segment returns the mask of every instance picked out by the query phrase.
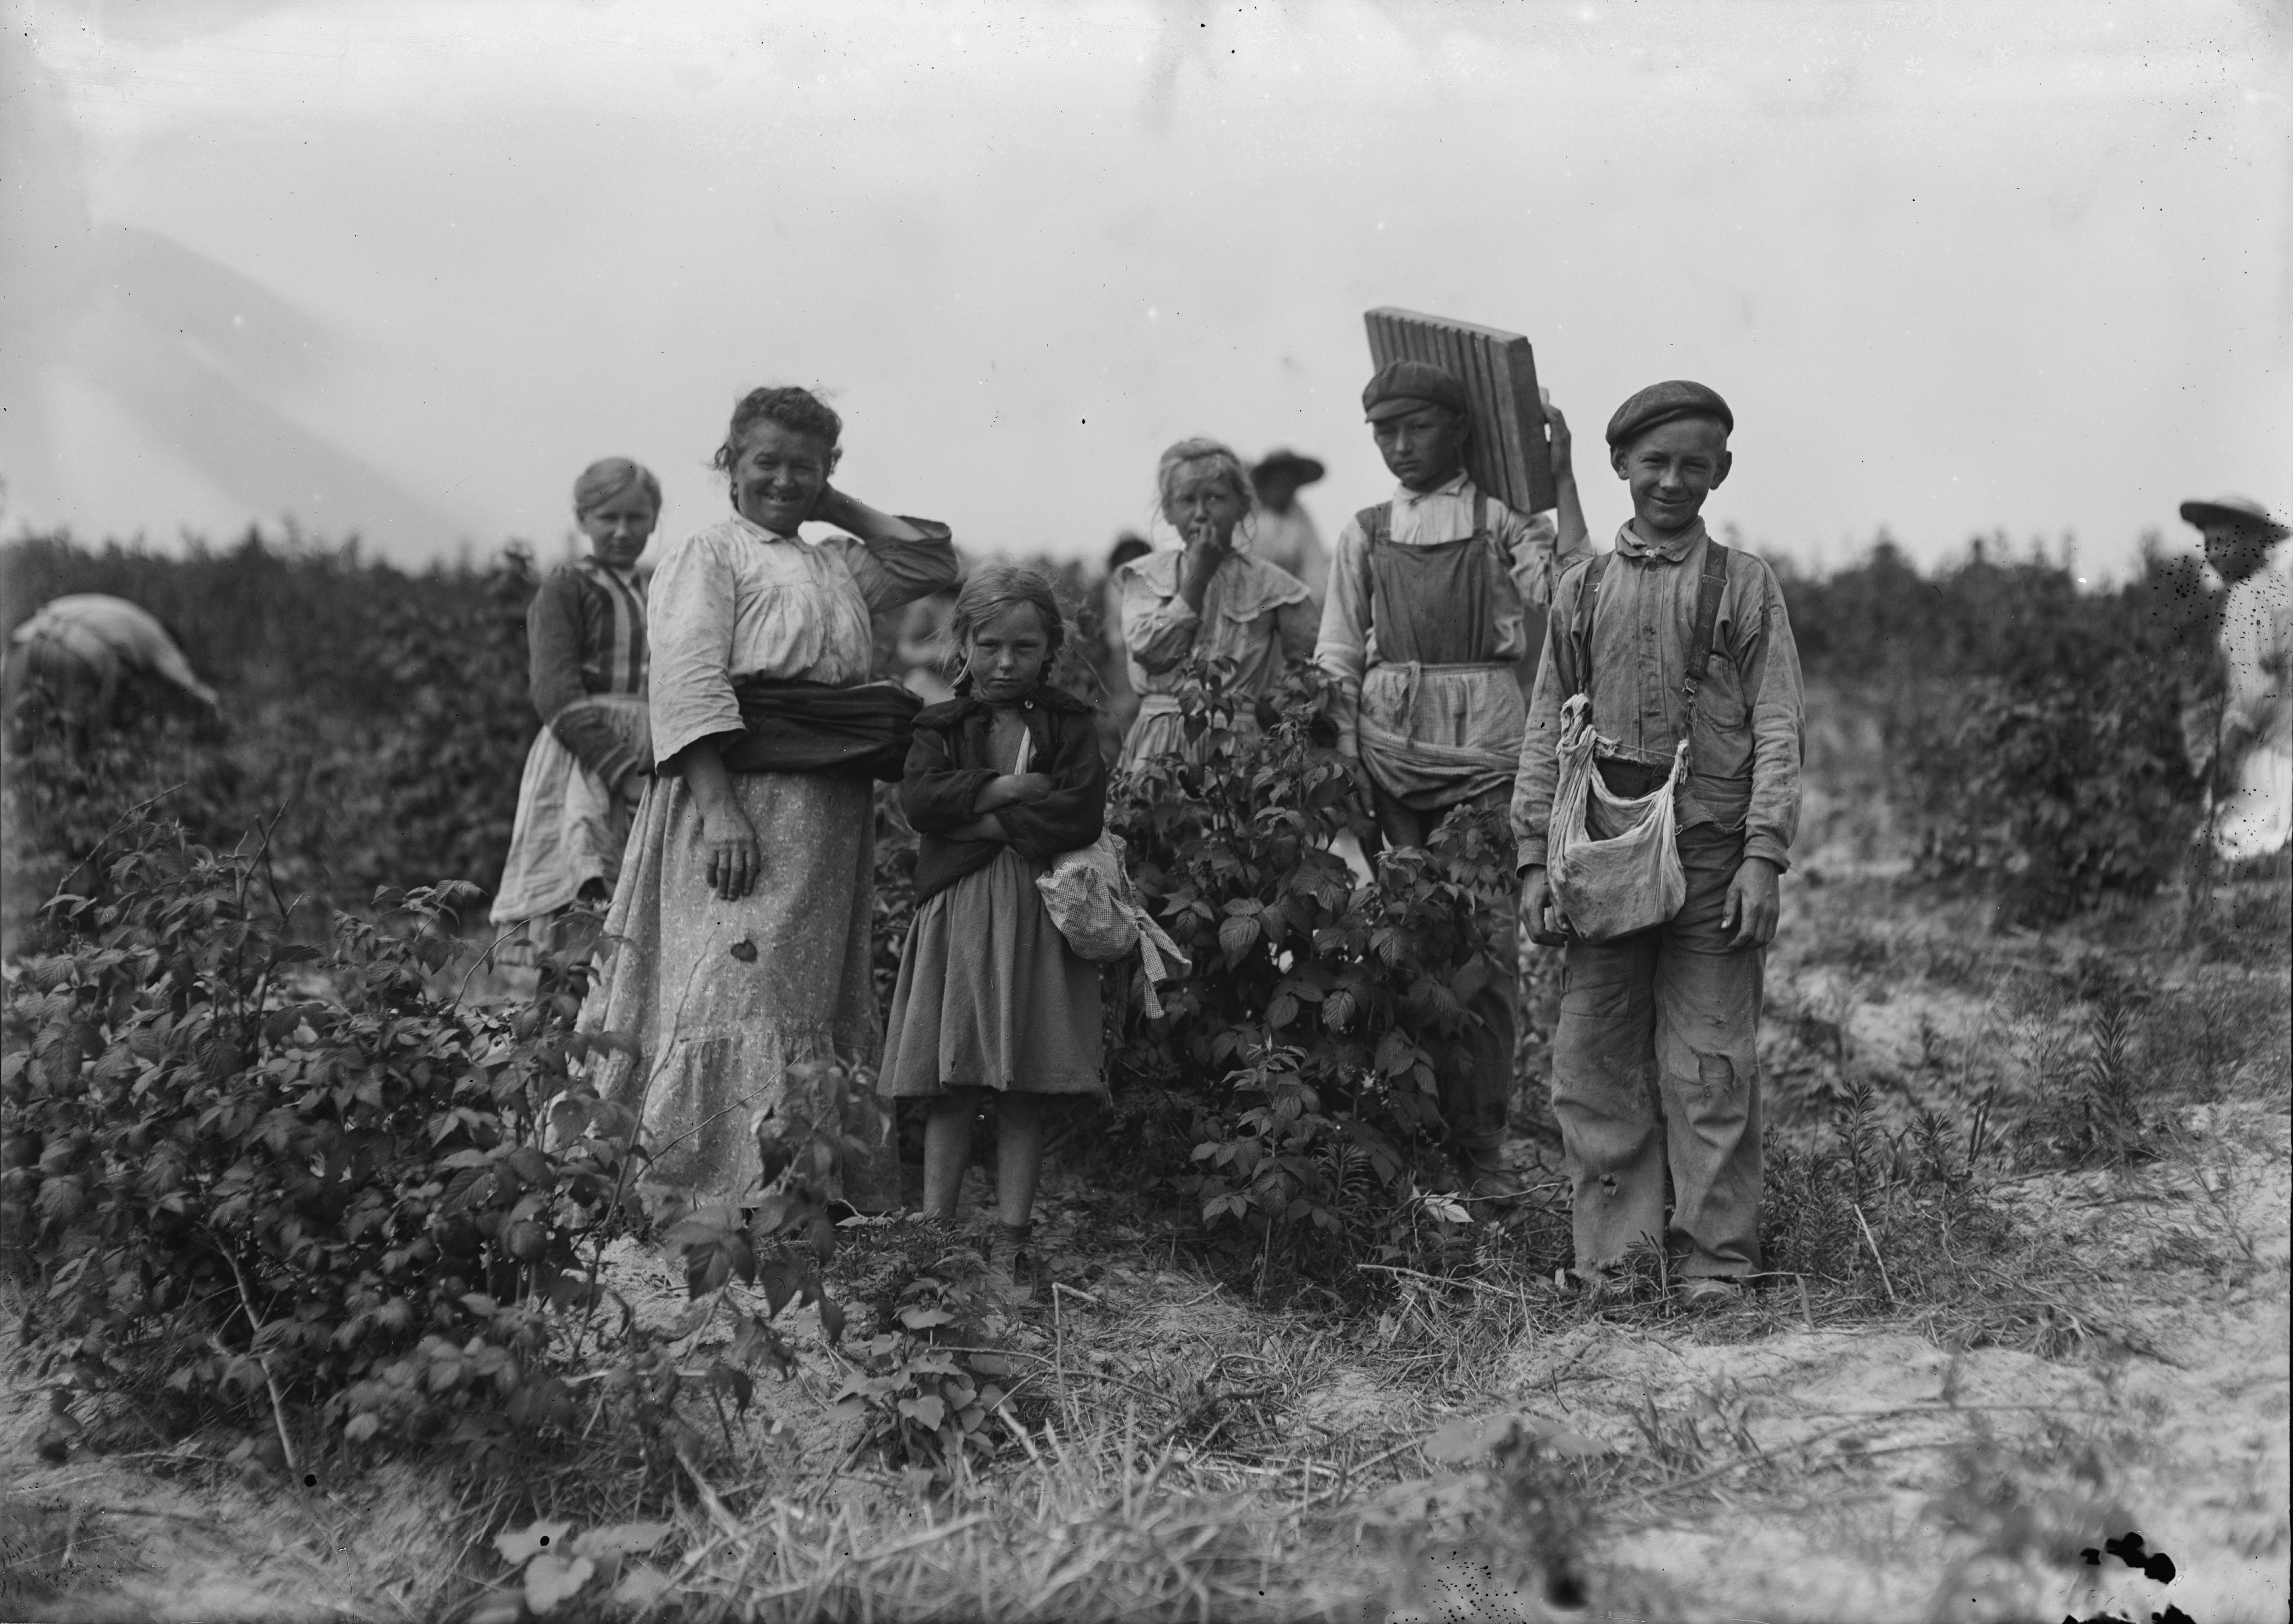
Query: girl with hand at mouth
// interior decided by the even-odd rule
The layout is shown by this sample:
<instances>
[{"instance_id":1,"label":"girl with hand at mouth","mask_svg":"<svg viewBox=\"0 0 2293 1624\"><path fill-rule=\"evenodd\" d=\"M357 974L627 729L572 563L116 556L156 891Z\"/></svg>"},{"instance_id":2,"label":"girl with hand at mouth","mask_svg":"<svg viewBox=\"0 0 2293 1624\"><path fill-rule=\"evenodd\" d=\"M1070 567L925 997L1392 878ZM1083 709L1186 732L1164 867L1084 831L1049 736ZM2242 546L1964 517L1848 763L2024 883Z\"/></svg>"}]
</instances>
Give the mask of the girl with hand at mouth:
<instances>
[{"instance_id":1,"label":"girl with hand at mouth","mask_svg":"<svg viewBox=\"0 0 2293 1624\"><path fill-rule=\"evenodd\" d=\"M1156 477L1162 514L1185 538L1184 551L1151 553L1118 569L1122 636L1130 658L1130 681L1142 700L1122 750L1122 767L1187 748L1176 691L1182 665L1195 654L1233 664L1234 730L1246 740L1258 731L1253 703L1278 683L1285 665L1311 659L1319 617L1311 593L1299 578L1236 546L1237 529L1256 501L1248 472L1234 452L1217 441L1200 438L1179 441L1163 453Z\"/></svg>"}]
</instances>

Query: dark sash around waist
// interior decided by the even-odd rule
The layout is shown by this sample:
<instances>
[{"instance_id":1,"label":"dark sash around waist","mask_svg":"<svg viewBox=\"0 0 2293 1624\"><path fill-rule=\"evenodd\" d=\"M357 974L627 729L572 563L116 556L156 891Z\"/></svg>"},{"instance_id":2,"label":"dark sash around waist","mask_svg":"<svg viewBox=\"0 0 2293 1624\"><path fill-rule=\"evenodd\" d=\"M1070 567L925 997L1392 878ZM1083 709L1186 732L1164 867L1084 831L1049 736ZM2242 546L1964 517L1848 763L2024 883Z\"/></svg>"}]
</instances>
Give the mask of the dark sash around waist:
<instances>
[{"instance_id":1,"label":"dark sash around waist","mask_svg":"<svg viewBox=\"0 0 2293 1624\"><path fill-rule=\"evenodd\" d=\"M903 778L915 717L923 707L921 699L895 683L882 681L852 687L750 675L733 678L733 687L742 717L743 735L722 753L725 767L733 772L819 772L839 777L897 781Z\"/></svg>"}]
</instances>

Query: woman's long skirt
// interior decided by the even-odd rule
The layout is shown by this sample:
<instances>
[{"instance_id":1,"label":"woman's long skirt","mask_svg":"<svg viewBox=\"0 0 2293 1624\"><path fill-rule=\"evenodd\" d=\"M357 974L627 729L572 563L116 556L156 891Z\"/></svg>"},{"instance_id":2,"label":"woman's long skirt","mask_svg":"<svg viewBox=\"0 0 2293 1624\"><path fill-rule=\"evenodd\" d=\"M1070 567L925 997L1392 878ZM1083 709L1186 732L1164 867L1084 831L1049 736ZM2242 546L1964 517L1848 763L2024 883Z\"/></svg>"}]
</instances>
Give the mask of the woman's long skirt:
<instances>
[{"instance_id":1,"label":"woman's long skirt","mask_svg":"<svg viewBox=\"0 0 2293 1624\"><path fill-rule=\"evenodd\" d=\"M737 1201L752 1193L760 1168L753 1126L783 1097L789 1068L815 1060L874 1066L880 1051L880 1026L870 968L874 812L869 783L814 774L733 774L733 789L763 847L763 877L748 897L725 901L709 885L701 812L681 776L655 778L639 805L604 931L611 959L580 1016L581 1030L620 1032L636 1040L638 1056L611 1053L598 1073L599 1094L637 1112L651 1158L639 1184L701 1201ZM895 1205L898 1171L880 1130L867 1159L848 1156L839 1175L841 1198L865 1211Z\"/></svg>"}]
</instances>

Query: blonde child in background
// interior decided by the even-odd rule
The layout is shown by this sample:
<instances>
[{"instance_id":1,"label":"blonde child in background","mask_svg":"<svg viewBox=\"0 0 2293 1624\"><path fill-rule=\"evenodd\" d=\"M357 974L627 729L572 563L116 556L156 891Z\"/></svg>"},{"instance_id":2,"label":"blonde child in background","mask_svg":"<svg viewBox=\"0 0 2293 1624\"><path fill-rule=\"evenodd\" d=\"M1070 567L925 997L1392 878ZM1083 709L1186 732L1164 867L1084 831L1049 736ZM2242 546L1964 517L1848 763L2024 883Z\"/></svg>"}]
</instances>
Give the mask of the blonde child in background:
<instances>
[{"instance_id":1,"label":"blonde child in background","mask_svg":"<svg viewBox=\"0 0 2293 1624\"><path fill-rule=\"evenodd\" d=\"M1216 440L1199 438L1179 441L1163 453L1156 473L1160 515L1184 537L1183 551L1152 552L1120 566L1114 572L1130 685L1141 698L1122 751L1122 767L1187 748L1178 691L1185 661L1197 654L1234 664L1235 733L1246 741L1258 732L1254 703L1279 683L1285 666L1311 659L1318 616L1310 592L1294 575L1245 551L1236 536L1256 502L1248 471L1232 450Z\"/></svg>"},{"instance_id":2,"label":"blonde child in background","mask_svg":"<svg viewBox=\"0 0 2293 1624\"><path fill-rule=\"evenodd\" d=\"M592 464L575 481L575 521L591 546L589 556L551 572L532 599L527 616L531 698L545 725L528 752L510 849L490 917L503 925L544 918L579 902L603 908L617 877L632 810L652 771L646 697L649 660L644 586L634 570L659 520L661 488L649 470L617 456Z\"/></svg>"}]
</instances>

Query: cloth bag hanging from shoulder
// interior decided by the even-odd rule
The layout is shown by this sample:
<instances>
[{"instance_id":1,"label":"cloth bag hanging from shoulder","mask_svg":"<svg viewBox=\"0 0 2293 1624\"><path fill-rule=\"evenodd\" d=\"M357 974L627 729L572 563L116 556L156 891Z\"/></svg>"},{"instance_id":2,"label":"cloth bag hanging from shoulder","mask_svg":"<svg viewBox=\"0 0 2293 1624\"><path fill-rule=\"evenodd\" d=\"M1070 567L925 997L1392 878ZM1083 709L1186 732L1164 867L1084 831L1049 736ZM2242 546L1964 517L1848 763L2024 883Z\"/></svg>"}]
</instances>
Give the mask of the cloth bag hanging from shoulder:
<instances>
[{"instance_id":1,"label":"cloth bag hanging from shoulder","mask_svg":"<svg viewBox=\"0 0 2293 1624\"><path fill-rule=\"evenodd\" d=\"M1572 935L1585 941L1605 941L1664 923L1675 916L1686 899L1686 877L1677 852L1674 793L1686 762L1686 742L1677 749L1671 772L1658 788L1637 798L1620 797L1609 791L1597 770L1596 758L1601 740L1591 725L1589 697L1579 693L1564 706L1558 783L1549 826L1548 876L1556 905ZM1600 825L1623 830L1606 839L1593 836L1591 815L1596 800L1601 810Z\"/></svg>"},{"instance_id":2,"label":"cloth bag hanging from shoulder","mask_svg":"<svg viewBox=\"0 0 2293 1624\"><path fill-rule=\"evenodd\" d=\"M1586 654L1584 685L1563 707L1558 782L1548 825L1548 877L1556 907L1572 936L1590 943L1609 941L1665 923L1676 915L1686 900L1686 877L1677 848L1676 791L1686 775L1698 688L1712 652L1721 594L1725 586L1729 548L1708 539L1684 684L1684 705L1679 740L1668 776L1659 787L1636 798L1611 793L1597 770L1597 757L1615 752L1615 744L1599 736L1592 723L1590 639L1592 599L1607 557L1595 558L1580 602L1578 629ZM1596 836L1595 828L1617 832Z\"/></svg>"}]
</instances>

